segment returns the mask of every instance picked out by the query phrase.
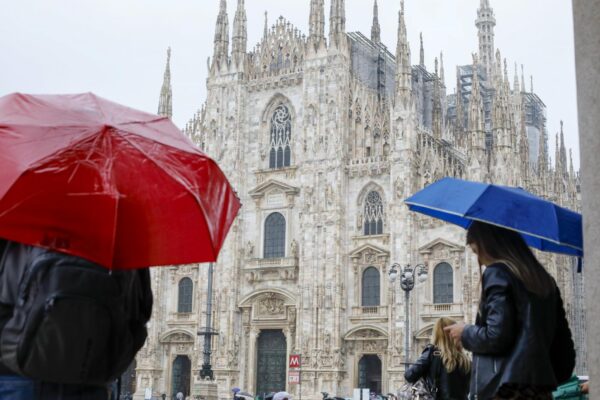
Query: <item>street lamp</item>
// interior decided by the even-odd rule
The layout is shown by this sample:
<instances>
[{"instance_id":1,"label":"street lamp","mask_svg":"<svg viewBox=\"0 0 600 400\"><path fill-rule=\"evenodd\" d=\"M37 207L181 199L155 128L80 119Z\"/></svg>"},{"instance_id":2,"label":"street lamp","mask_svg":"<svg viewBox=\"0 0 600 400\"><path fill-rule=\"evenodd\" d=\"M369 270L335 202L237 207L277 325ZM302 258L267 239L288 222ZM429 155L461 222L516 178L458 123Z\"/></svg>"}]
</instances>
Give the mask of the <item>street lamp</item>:
<instances>
[{"instance_id":1,"label":"street lamp","mask_svg":"<svg viewBox=\"0 0 600 400\"><path fill-rule=\"evenodd\" d=\"M405 368L407 368L409 363L410 329L409 309L410 293L414 288L415 284L415 273L416 271L418 281L422 283L427 279L428 272L426 266L422 264L419 264L413 267L409 263L403 267L400 264L394 263L390 268L388 275L390 282L394 283L400 274L400 285L405 294L405 344L404 348L405 352Z\"/></svg>"},{"instance_id":2,"label":"street lamp","mask_svg":"<svg viewBox=\"0 0 600 400\"><path fill-rule=\"evenodd\" d=\"M213 264L210 262L208 272L207 304L206 315L206 326L199 328L197 334L204 337L203 360L203 364L200 373L200 378L203 380L207 379L214 380L214 376L210 362L211 362L211 356L212 350L211 346L212 342L212 336L218 335L218 331L212 328L212 298Z\"/></svg>"}]
</instances>

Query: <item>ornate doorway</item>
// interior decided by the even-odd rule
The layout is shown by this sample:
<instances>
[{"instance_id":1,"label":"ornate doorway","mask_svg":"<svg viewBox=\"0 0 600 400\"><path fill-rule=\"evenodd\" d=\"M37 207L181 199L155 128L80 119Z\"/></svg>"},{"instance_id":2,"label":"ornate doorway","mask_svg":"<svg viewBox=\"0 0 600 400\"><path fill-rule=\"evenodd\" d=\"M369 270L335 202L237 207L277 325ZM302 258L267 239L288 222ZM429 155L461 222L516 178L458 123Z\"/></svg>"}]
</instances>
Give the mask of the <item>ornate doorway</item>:
<instances>
[{"instance_id":1,"label":"ornate doorway","mask_svg":"<svg viewBox=\"0 0 600 400\"><path fill-rule=\"evenodd\" d=\"M190 395L191 362L188 356L182 355L178 355L173 363L172 376L172 398L175 399L177 393L182 392L185 398Z\"/></svg>"},{"instance_id":2,"label":"ornate doorway","mask_svg":"<svg viewBox=\"0 0 600 400\"><path fill-rule=\"evenodd\" d=\"M286 387L286 359L287 345L285 336L281 330L262 330L258 338L257 349L257 359L256 392L257 397L272 392L284 391Z\"/></svg>"},{"instance_id":3,"label":"ornate doorway","mask_svg":"<svg viewBox=\"0 0 600 400\"><path fill-rule=\"evenodd\" d=\"M358 386L361 388L368 388L372 392L380 394L382 390L382 365L381 361L377 355L371 355L365 355L359 360Z\"/></svg>"}]
</instances>

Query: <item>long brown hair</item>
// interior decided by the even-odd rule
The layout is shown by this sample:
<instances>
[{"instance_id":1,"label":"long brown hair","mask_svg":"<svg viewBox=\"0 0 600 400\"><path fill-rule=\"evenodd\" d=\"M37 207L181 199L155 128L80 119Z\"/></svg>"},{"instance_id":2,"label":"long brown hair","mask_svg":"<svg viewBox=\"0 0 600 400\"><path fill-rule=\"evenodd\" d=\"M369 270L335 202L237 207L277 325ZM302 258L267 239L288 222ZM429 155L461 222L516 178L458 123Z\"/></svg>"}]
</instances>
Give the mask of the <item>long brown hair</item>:
<instances>
[{"instance_id":1,"label":"long brown hair","mask_svg":"<svg viewBox=\"0 0 600 400\"><path fill-rule=\"evenodd\" d=\"M455 342L444 329L446 327L457 323L453 320L446 317L442 317L437 320L433 329L432 342L436 348L440 351L443 364L448 373L453 371L458 367L465 372L470 372L471 362L468 356L466 355L461 346L456 344Z\"/></svg>"},{"instance_id":2,"label":"long brown hair","mask_svg":"<svg viewBox=\"0 0 600 400\"><path fill-rule=\"evenodd\" d=\"M527 245L519 233L500 227L485 223L474 221L469 228L467 234L467 244L476 244L479 254L483 254L495 261L504 263L508 268L524 285L527 290L541 297L546 297L554 291L554 280L537 259L531 250Z\"/></svg>"}]
</instances>

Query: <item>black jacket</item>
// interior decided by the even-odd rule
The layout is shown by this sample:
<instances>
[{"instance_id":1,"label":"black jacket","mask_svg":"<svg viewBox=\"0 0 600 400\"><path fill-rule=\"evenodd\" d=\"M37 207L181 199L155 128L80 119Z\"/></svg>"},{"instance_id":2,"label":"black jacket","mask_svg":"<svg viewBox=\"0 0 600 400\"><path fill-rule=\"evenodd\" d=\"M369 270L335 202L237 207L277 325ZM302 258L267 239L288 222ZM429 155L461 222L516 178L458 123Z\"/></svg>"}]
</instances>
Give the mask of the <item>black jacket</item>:
<instances>
[{"instance_id":1,"label":"black jacket","mask_svg":"<svg viewBox=\"0 0 600 400\"><path fill-rule=\"evenodd\" d=\"M411 366L405 373L405 378L408 382L413 383L417 382L420 378L424 378L429 384L431 388L437 386L437 399L446 400L466 400L469 388L470 372L463 371L459 368L455 368L452 372L448 372L443 365L441 357L439 353L433 345L428 345L416 363Z\"/></svg>"},{"instance_id":2,"label":"black jacket","mask_svg":"<svg viewBox=\"0 0 600 400\"><path fill-rule=\"evenodd\" d=\"M559 291L555 284L555 292L544 299L526 290L522 282L513 275L505 264L497 263L487 267L483 275L482 299L475 325L466 325L462 335L462 342L464 347L473 353L473 361L471 387L471 398L491 399L502 385L508 383L529 385L554 389L560 383L570 377L574 367L575 357L574 346Z\"/></svg>"}]
</instances>

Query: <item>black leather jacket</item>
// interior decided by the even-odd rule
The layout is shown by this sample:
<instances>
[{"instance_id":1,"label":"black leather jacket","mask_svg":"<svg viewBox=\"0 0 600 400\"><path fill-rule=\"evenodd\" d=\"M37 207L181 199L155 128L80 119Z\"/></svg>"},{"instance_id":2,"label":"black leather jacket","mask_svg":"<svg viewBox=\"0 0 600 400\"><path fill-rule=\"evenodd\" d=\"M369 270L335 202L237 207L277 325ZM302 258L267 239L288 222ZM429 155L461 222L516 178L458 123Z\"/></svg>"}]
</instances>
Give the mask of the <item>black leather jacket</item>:
<instances>
[{"instance_id":1,"label":"black leather jacket","mask_svg":"<svg viewBox=\"0 0 600 400\"><path fill-rule=\"evenodd\" d=\"M466 325L462 335L462 342L464 347L473 353L473 361L470 397L474 399L491 399L503 384L520 384L553 389L561 382L570 377L574 366L575 358L574 346L558 287L552 295L542 298L526 290L522 282L513 275L505 264L497 263L487 267L483 275L482 299L475 325Z\"/></svg>"},{"instance_id":2,"label":"black leather jacket","mask_svg":"<svg viewBox=\"0 0 600 400\"><path fill-rule=\"evenodd\" d=\"M455 368L452 372L448 373L443 364L439 353L433 345L428 345L425 349L420 357L405 373L405 378L408 382L413 383L417 382L420 378L425 378L431 387L437 386L437 394L436 399L447 400L466 400L469 388L470 372L463 371L459 368Z\"/></svg>"}]
</instances>

